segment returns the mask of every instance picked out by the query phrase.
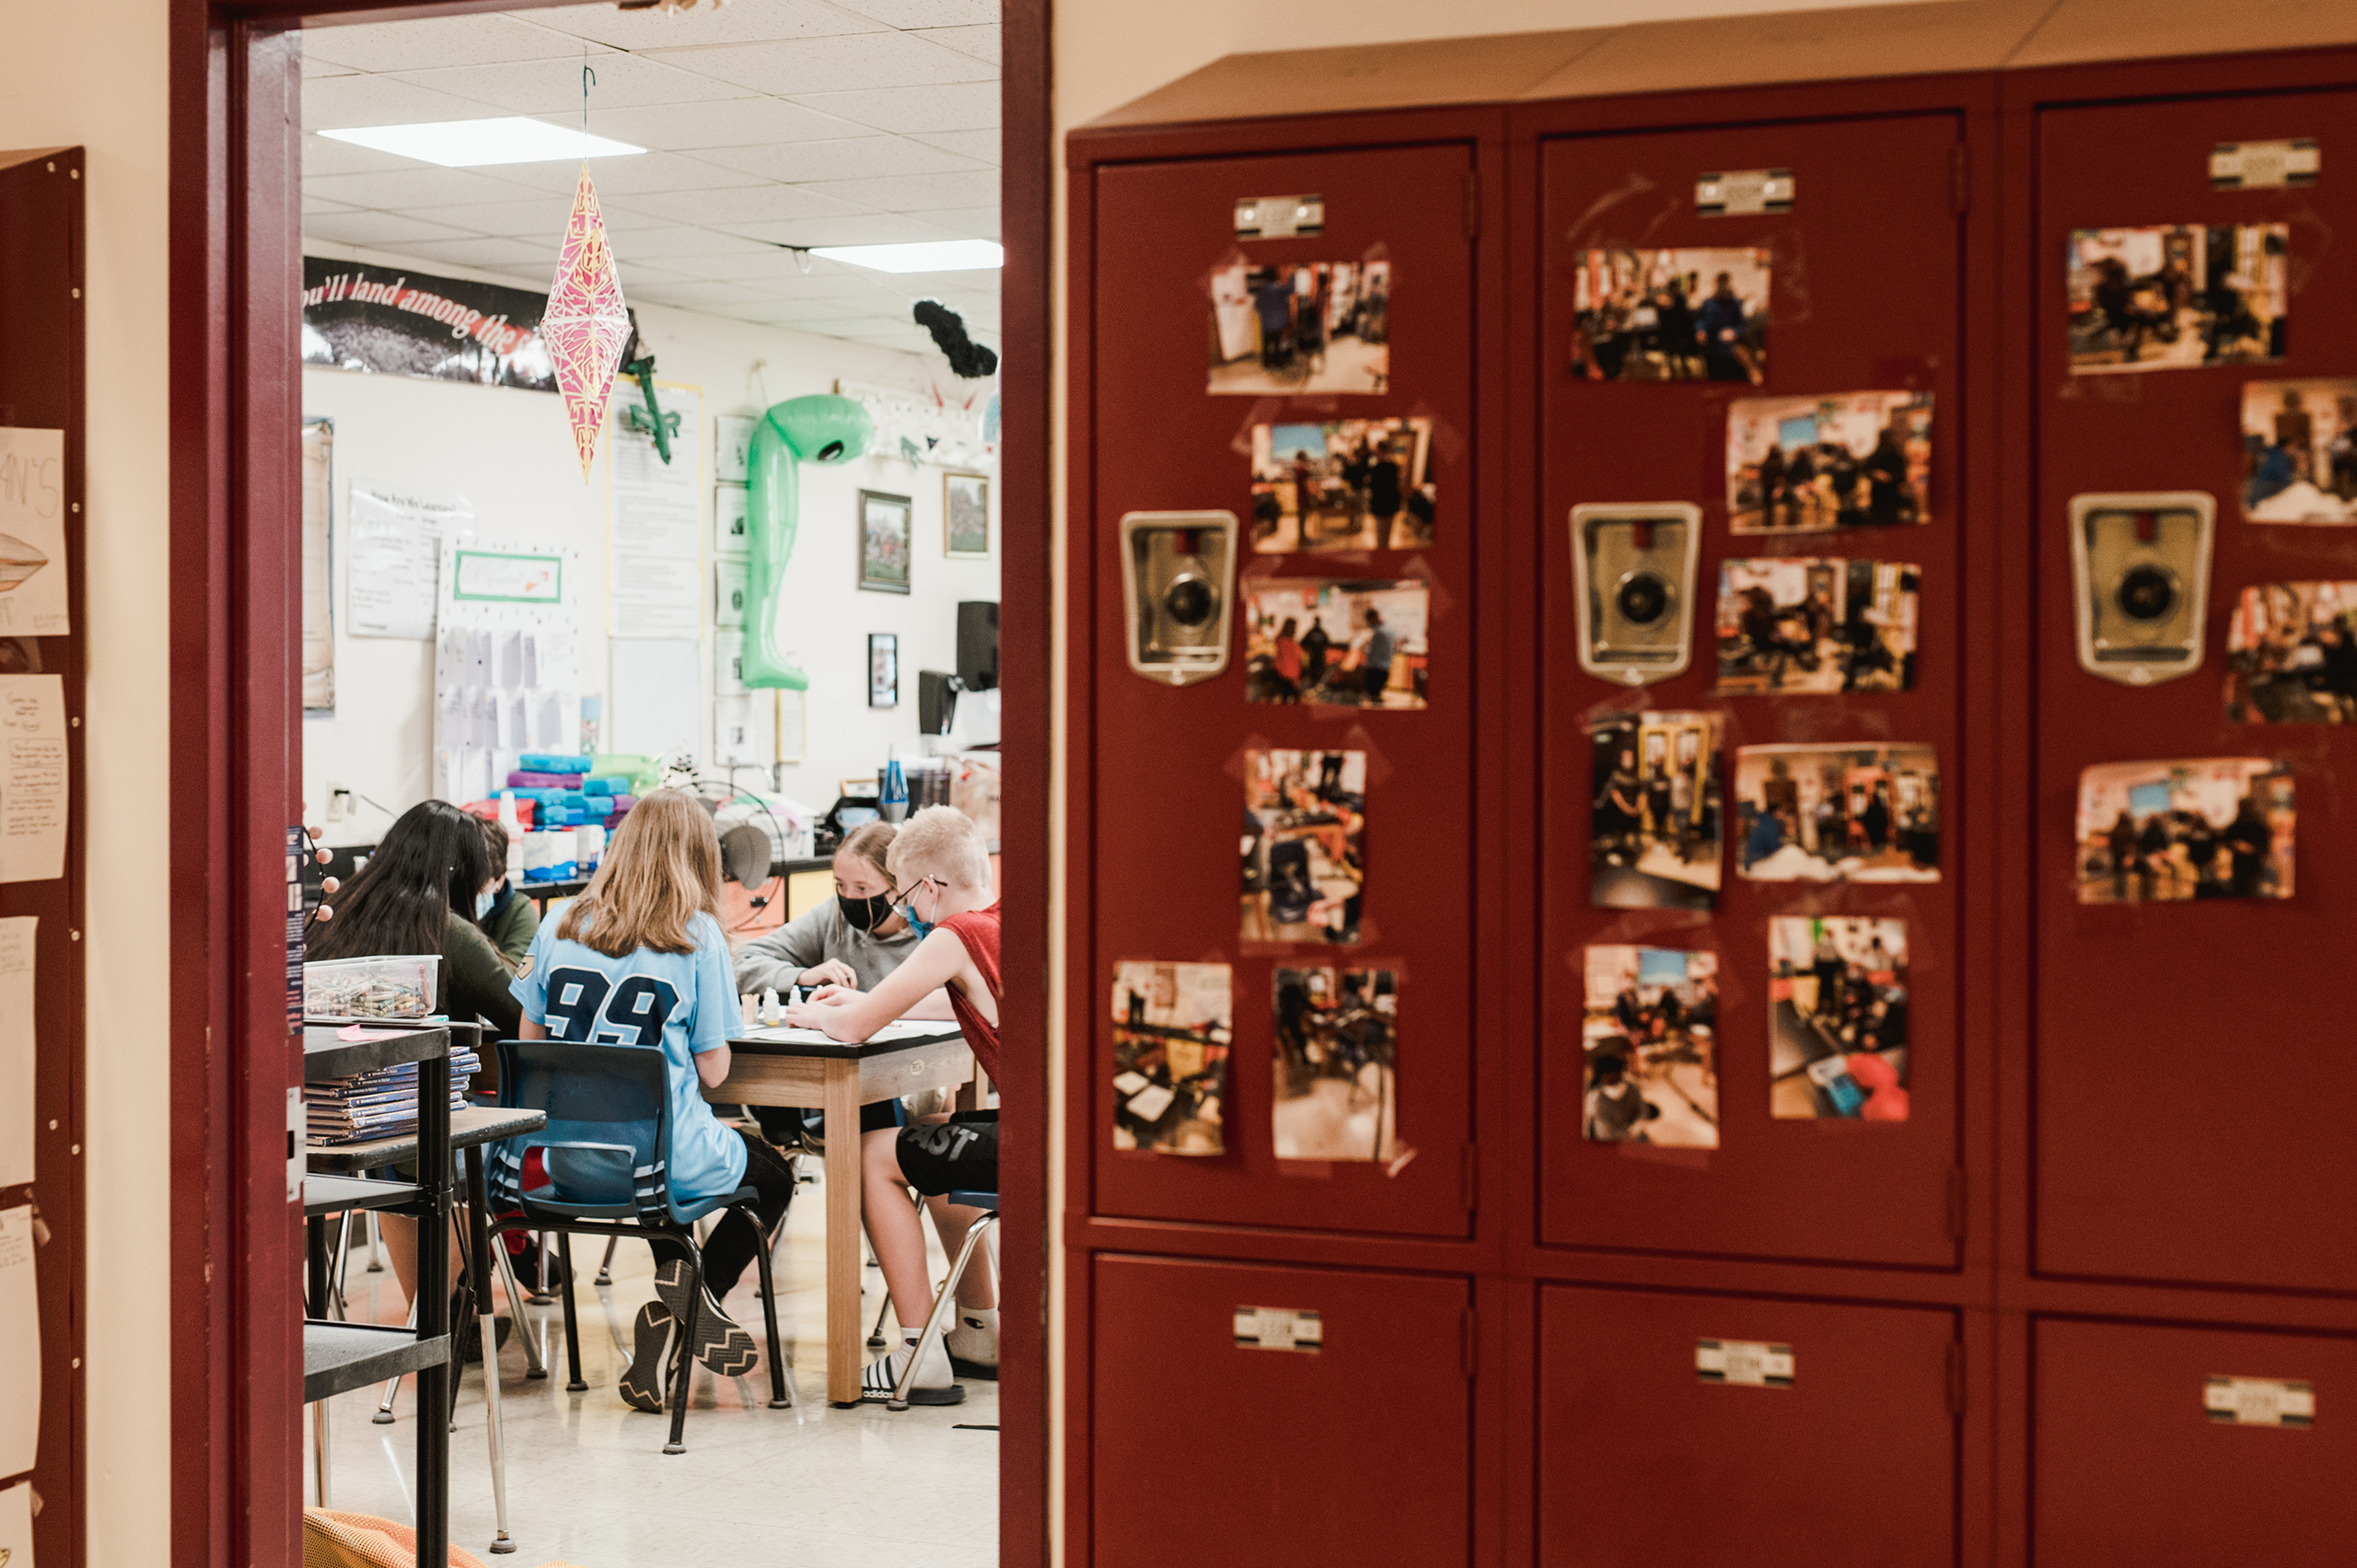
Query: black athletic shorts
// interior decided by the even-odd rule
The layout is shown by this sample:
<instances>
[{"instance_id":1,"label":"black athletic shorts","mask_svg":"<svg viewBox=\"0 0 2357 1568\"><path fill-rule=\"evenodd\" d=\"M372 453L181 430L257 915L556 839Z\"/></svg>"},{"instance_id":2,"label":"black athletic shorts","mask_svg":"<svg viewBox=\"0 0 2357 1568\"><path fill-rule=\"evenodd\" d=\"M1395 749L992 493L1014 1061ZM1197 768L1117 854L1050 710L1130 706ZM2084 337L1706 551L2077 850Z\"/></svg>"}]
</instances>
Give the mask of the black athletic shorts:
<instances>
[{"instance_id":1,"label":"black athletic shorts","mask_svg":"<svg viewBox=\"0 0 2357 1568\"><path fill-rule=\"evenodd\" d=\"M949 1121L911 1124L900 1130L896 1151L902 1177L922 1194L940 1196L958 1190L995 1194L998 1181L999 1126L996 1109L954 1113Z\"/></svg>"}]
</instances>

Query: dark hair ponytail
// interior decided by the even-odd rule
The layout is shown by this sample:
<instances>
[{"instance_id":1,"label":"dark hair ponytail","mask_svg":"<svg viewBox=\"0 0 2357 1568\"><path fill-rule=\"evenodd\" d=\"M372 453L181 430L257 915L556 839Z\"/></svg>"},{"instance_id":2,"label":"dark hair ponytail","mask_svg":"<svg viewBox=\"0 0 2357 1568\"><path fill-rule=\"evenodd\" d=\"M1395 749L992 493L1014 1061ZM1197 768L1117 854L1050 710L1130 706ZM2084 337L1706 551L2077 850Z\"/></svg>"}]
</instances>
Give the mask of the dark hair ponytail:
<instances>
[{"instance_id":1,"label":"dark hair ponytail","mask_svg":"<svg viewBox=\"0 0 2357 1568\"><path fill-rule=\"evenodd\" d=\"M448 917L454 908L471 919L476 896L491 875L484 837L477 819L447 802L428 799L411 808L393 823L362 870L329 900L333 915L311 925L308 956L323 960L385 954L442 954L446 946Z\"/></svg>"}]
</instances>

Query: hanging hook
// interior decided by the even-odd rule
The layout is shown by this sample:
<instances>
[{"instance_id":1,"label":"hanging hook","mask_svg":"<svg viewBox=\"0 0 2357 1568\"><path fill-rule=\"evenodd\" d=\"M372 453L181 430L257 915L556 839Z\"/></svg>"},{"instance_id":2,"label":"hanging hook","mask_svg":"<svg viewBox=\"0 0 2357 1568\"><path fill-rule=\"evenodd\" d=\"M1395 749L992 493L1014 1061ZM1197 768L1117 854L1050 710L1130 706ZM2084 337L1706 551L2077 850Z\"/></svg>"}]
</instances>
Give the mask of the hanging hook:
<instances>
[{"instance_id":1,"label":"hanging hook","mask_svg":"<svg viewBox=\"0 0 2357 1568\"><path fill-rule=\"evenodd\" d=\"M596 76L592 67L586 64L582 69L583 116L583 134L586 139L588 135L590 87L596 84Z\"/></svg>"}]
</instances>

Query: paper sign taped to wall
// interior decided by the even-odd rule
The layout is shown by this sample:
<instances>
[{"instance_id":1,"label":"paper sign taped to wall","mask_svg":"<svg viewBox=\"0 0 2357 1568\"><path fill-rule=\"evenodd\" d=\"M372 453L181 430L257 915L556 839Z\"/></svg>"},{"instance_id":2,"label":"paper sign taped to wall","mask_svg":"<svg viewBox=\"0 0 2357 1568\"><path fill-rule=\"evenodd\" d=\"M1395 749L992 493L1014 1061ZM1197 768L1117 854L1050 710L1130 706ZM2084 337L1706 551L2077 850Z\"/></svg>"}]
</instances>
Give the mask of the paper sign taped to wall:
<instances>
[{"instance_id":1,"label":"paper sign taped to wall","mask_svg":"<svg viewBox=\"0 0 2357 1568\"><path fill-rule=\"evenodd\" d=\"M0 635L64 635L70 633L66 583L64 524L66 511L64 434L61 430L0 427Z\"/></svg>"},{"instance_id":2,"label":"paper sign taped to wall","mask_svg":"<svg viewBox=\"0 0 2357 1568\"><path fill-rule=\"evenodd\" d=\"M1697 176L1697 212L1701 215L1738 215L1761 213L1782 213L1792 209L1797 184L1790 168L1768 168L1702 173Z\"/></svg>"},{"instance_id":3,"label":"paper sign taped to wall","mask_svg":"<svg viewBox=\"0 0 2357 1568\"><path fill-rule=\"evenodd\" d=\"M33 1469L38 1447L41 1378L41 1340L34 1262L36 1243L31 1207L28 1204L0 1211L0 1344L8 1348L0 1356L0 1474L15 1475Z\"/></svg>"},{"instance_id":4,"label":"paper sign taped to wall","mask_svg":"<svg viewBox=\"0 0 2357 1568\"><path fill-rule=\"evenodd\" d=\"M2212 184L2218 189L2255 189L2314 185L2320 175L2320 145L2315 138L2215 144L2208 160Z\"/></svg>"},{"instance_id":5,"label":"paper sign taped to wall","mask_svg":"<svg viewBox=\"0 0 2357 1568\"><path fill-rule=\"evenodd\" d=\"M1698 1377L1705 1382L1736 1386L1790 1388L1794 1383L1797 1363L1790 1344L1757 1342L1698 1339L1694 1356Z\"/></svg>"},{"instance_id":6,"label":"paper sign taped to wall","mask_svg":"<svg viewBox=\"0 0 2357 1568\"><path fill-rule=\"evenodd\" d=\"M2205 1378L2203 1407L2208 1419L2214 1423L2275 1427L2309 1428L2315 1423L2316 1401L2313 1383L2304 1380L2214 1376Z\"/></svg>"},{"instance_id":7,"label":"paper sign taped to wall","mask_svg":"<svg viewBox=\"0 0 2357 1568\"><path fill-rule=\"evenodd\" d=\"M0 1190L35 1180L36 1115L34 960L37 916L0 918Z\"/></svg>"},{"instance_id":8,"label":"paper sign taped to wall","mask_svg":"<svg viewBox=\"0 0 2357 1568\"><path fill-rule=\"evenodd\" d=\"M1233 1327L1235 1343L1239 1348L1292 1351L1315 1353L1322 1349L1322 1319L1319 1312L1313 1309L1290 1309L1259 1307L1239 1307L1235 1309Z\"/></svg>"},{"instance_id":9,"label":"paper sign taped to wall","mask_svg":"<svg viewBox=\"0 0 2357 1568\"><path fill-rule=\"evenodd\" d=\"M68 801L68 764L65 715L61 676L55 675L0 675L0 882L51 880L63 876Z\"/></svg>"},{"instance_id":10,"label":"paper sign taped to wall","mask_svg":"<svg viewBox=\"0 0 2357 1568\"><path fill-rule=\"evenodd\" d=\"M0 1491L0 1568L33 1568L31 1483L26 1482Z\"/></svg>"}]
</instances>

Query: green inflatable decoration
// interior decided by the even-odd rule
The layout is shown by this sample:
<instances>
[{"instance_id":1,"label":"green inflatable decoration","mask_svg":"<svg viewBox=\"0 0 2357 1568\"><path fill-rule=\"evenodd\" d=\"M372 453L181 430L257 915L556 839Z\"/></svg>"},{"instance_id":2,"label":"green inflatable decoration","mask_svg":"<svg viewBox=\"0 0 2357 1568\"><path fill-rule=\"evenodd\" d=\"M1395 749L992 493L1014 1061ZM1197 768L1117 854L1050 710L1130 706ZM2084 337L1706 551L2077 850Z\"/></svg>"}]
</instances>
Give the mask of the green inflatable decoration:
<instances>
[{"instance_id":1,"label":"green inflatable decoration","mask_svg":"<svg viewBox=\"0 0 2357 1568\"><path fill-rule=\"evenodd\" d=\"M798 526L799 467L803 461L834 465L863 455L872 439L872 423L865 410L853 400L836 395L814 395L790 400L770 408L756 425L749 451L748 528L751 553L747 611L748 635L741 663L741 678L747 686L807 691L807 675L784 659L777 645L777 622L784 570L793 552Z\"/></svg>"}]
</instances>

